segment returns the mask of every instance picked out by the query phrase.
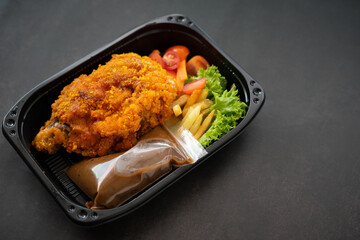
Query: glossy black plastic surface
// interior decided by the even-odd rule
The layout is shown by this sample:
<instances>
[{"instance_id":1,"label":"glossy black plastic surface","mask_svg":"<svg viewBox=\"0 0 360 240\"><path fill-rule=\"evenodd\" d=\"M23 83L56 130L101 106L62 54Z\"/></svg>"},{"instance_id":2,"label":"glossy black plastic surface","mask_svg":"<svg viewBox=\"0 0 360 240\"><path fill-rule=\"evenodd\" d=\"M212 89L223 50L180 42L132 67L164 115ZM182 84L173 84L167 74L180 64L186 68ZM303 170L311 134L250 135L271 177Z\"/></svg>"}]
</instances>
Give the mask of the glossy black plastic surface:
<instances>
[{"instance_id":1,"label":"glossy black plastic surface","mask_svg":"<svg viewBox=\"0 0 360 240\"><path fill-rule=\"evenodd\" d=\"M219 150L240 134L256 115L261 108L265 100L264 89L248 75L239 65L220 49L216 45L200 28L187 17L179 14L173 14L153 20L130 31L109 44L91 53L48 79L31 90L12 107L5 117L3 123L3 134L29 167L39 178L44 185L51 193L69 218L79 225L90 226L101 224L115 219L127 214L148 201L204 161L214 153ZM88 74L100 64L106 63L114 53L135 52L141 55L147 55L154 49L164 50L168 47L179 44L189 47L191 55L202 55L212 64L217 66L228 81L228 88L234 83L237 87L241 98L248 106L246 117L237 126L218 141L212 144L207 148L208 154L193 165L185 166L175 170L118 208L106 210L95 210L87 209L84 204L87 198L71 181L63 171L82 158L77 155L69 154L62 150L51 156L38 152L31 146L31 142L38 131L51 114L51 105L58 96L61 90L75 78L81 74Z\"/></svg>"}]
</instances>

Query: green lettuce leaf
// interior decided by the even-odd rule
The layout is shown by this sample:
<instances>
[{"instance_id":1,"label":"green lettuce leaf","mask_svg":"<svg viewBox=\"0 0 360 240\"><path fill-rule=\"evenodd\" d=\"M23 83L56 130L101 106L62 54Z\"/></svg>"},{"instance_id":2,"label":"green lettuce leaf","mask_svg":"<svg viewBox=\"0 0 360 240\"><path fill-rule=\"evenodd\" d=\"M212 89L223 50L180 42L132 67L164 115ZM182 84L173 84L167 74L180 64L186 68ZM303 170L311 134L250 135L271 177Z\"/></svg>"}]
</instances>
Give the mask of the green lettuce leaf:
<instances>
[{"instance_id":1,"label":"green lettuce leaf","mask_svg":"<svg viewBox=\"0 0 360 240\"><path fill-rule=\"evenodd\" d=\"M186 83L202 78L206 78L206 87L209 91L208 98L214 101L214 105L210 106L210 111L215 110L215 115L214 120L209 128L203 135L199 140L200 144L205 147L209 146L213 142L219 139L237 125L238 120L245 117L247 105L241 101L238 95L238 91L235 85L232 86L230 90L226 90L227 81L224 76L222 76L216 66L212 65L205 69L200 69L196 76L189 77L189 79Z\"/></svg>"},{"instance_id":2,"label":"green lettuce leaf","mask_svg":"<svg viewBox=\"0 0 360 240\"><path fill-rule=\"evenodd\" d=\"M210 89L209 90L209 94L208 97L209 99L213 99L214 95L214 93L218 94L222 94L226 87L227 83L226 79L220 73L217 67L212 65L213 66L210 66L206 69L200 69L198 72L196 77L193 77L195 76L189 78L189 82L202 78L206 78L206 88Z\"/></svg>"},{"instance_id":3,"label":"green lettuce leaf","mask_svg":"<svg viewBox=\"0 0 360 240\"><path fill-rule=\"evenodd\" d=\"M218 94L217 92L213 91L214 101L214 105L211 106L210 110L215 109L215 119L210 127L203 135L199 140L200 144L205 147L209 146L212 142L217 140L228 132L236 126L237 122L240 118L244 118L246 111L247 105L241 101L238 95L238 91L234 84L229 91L227 90L223 91L222 94Z\"/></svg>"}]
</instances>

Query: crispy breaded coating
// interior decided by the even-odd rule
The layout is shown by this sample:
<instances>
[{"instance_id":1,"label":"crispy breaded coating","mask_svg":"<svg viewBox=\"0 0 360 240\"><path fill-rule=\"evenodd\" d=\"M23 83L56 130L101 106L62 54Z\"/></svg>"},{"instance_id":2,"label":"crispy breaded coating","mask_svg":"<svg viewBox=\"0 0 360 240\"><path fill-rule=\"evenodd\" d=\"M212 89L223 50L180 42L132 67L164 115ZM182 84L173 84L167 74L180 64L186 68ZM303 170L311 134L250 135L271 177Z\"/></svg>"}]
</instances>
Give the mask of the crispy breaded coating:
<instances>
[{"instance_id":1,"label":"crispy breaded coating","mask_svg":"<svg viewBox=\"0 0 360 240\"><path fill-rule=\"evenodd\" d=\"M102 156L114 152L127 150L136 144L138 138L164 121L171 113L170 106L177 94L175 82L159 64L146 57L142 57L134 53L113 55L111 60L104 65L101 65L89 75L81 75L63 89L60 96L52 105L52 113L51 117L40 130L32 143L38 151L45 151L51 154L55 153L61 145L69 152L73 152L92 157L97 155Z\"/></svg>"}]
</instances>

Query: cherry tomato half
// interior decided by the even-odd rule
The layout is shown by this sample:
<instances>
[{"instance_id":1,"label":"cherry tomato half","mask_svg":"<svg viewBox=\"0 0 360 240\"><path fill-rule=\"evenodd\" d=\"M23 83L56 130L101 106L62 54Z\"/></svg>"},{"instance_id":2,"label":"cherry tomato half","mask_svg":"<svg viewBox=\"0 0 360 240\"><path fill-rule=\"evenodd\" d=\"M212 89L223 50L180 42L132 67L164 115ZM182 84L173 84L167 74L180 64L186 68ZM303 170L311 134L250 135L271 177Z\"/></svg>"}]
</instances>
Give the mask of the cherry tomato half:
<instances>
[{"instance_id":1,"label":"cherry tomato half","mask_svg":"<svg viewBox=\"0 0 360 240\"><path fill-rule=\"evenodd\" d=\"M159 63L162 67L163 68L165 68L166 65L158 50L153 50L151 54L150 53L149 58Z\"/></svg>"},{"instance_id":2,"label":"cherry tomato half","mask_svg":"<svg viewBox=\"0 0 360 240\"><path fill-rule=\"evenodd\" d=\"M167 49L166 52L168 51L172 51L176 52L179 56L180 57L180 61L185 60L186 60L187 57L190 52L188 48L182 45L177 45L173 46Z\"/></svg>"},{"instance_id":3,"label":"cherry tomato half","mask_svg":"<svg viewBox=\"0 0 360 240\"><path fill-rule=\"evenodd\" d=\"M204 88L206 84L206 80L205 78L201 78L201 79L196 80L186 84L183 88L182 91L187 94L192 94L193 91L198 89L202 89Z\"/></svg>"},{"instance_id":4,"label":"cherry tomato half","mask_svg":"<svg viewBox=\"0 0 360 240\"><path fill-rule=\"evenodd\" d=\"M165 63L165 68L169 70L174 70L178 68L180 62L180 58L178 54L174 51L166 51L163 57L163 59Z\"/></svg>"}]
</instances>

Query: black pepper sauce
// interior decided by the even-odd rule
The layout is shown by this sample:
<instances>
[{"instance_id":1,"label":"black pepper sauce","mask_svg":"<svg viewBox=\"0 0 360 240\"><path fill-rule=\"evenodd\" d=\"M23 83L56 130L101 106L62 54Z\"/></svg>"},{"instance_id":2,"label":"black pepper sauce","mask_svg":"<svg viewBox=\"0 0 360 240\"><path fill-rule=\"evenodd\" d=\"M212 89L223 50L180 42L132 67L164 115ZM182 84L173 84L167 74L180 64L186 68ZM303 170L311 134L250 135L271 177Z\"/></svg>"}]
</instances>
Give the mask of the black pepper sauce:
<instances>
[{"instance_id":1,"label":"black pepper sauce","mask_svg":"<svg viewBox=\"0 0 360 240\"><path fill-rule=\"evenodd\" d=\"M192 159L184 152L180 146L163 126L158 126L140 139L139 143L131 149L126 152L85 160L74 165L68 169L66 174L94 201L86 205L94 209L111 208L117 207L154 182L158 179L171 171L173 167L177 167L186 164L193 163Z\"/></svg>"}]
</instances>

